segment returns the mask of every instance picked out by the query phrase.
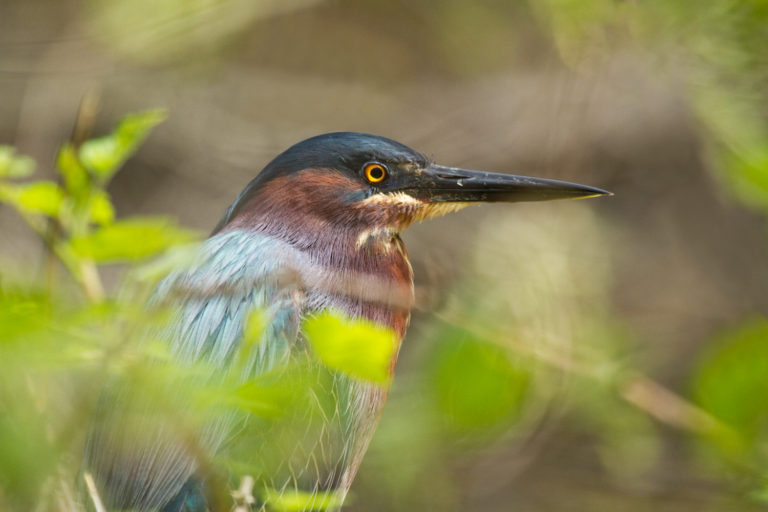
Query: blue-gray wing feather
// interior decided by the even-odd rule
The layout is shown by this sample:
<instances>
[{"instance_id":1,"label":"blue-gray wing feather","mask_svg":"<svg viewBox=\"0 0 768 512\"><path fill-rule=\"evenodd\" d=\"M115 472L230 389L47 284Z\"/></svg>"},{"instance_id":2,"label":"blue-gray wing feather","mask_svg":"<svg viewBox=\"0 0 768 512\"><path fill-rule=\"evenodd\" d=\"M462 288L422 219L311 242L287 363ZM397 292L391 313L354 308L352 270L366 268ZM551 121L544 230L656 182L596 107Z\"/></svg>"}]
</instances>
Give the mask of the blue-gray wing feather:
<instances>
[{"instance_id":1,"label":"blue-gray wing feather","mask_svg":"<svg viewBox=\"0 0 768 512\"><path fill-rule=\"evenodd\" d=\"M192 364L203 362L242 381L270 373L277 368L291 368L286 364L291 358L307 362L307 374L318 376L305 390L316 404L297 408L279 421L225 413L206 423L196 433L196 446L172 423L157 420L153 404L123 388L105 398L90 433L85 456L85 469L92 473L104 501L114 510L181 512L197 512L207 500L201 494L206 487L199 452L215 454L223 447L234 446L233 433L251 442L245 454L257 460L252 469L264 491L275 493L303 493L306 511L319 509L328 491L344 498L370 439L386 395L385 389L324 368L311 354L299 336L302 315L332 306L314 286L324 278L306 255L283 242L253 233L233 231L215 235L204 243L191 264L176 270L158 285L151 304L172 306L172 321L159 332L150 333L150 338L166 340L176 361ZM260 342L242 346L243 330L249 314L256 308L263 310L266 325ZM274 464L257 475L260 457ZM139 402L138 420L125 411L135 411L134 402ZM186 404L184 395L178 397L180 408Z\"/></svg>"},{"instance_id":2,"label":"blue-gray wing feather","mask_svg":"<svg viewBox=\"0 0 768 512\"><path fill-rule=\"evenodd\" d=\"M149 337L167 340L175 357L182 362L206 361L226 370L238 350L247 316L257 307L264 311L267 323L262 342L254 344L253 352L247 355L247 366L241 369L245 376L263 373L288 356L298 336L303 300L301 288L292 277L296 276L279 243L270 238L239 232L216 235L205 242L191 264L173 272L159 284L152 300L152 304L173 306L173 320L159 333L150 333ZM147 411L147 419L127 417L138 408L152 409L143 397L132 396L131 387L119 386L102 400L90 432L85 453L85 470L93 474L102 497L111 509L141 512L160 509L179 496L189 485L189 480L199 469L199 462L179 433L165 423L153 421L153 411ZM215 452L229 434L232 427L228 417L223 417L204 428L200 442L207 451ZM137 422L142 432L141 439L136 439Z\"/></svg>"}]
</instances>

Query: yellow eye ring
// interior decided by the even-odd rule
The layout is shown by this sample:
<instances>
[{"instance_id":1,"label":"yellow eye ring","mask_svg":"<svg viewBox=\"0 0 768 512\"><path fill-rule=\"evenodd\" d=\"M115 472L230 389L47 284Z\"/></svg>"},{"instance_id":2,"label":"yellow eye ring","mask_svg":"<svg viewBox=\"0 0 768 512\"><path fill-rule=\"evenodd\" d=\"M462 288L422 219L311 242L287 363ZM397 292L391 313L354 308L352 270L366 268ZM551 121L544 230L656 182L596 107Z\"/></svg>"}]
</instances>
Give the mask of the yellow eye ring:
<instances>
[{"instance_id":1,"label":"yellow eye ring","mask_svg":"<svg viewBox=\"0 0 768 512\"><path fill-rule=\"evenodd\" d=\"M373 162L365 165L364 168L364 174L366 179L371 183L378 183L384 180L387 176L387 170L382 164Z\"/></svg>"}]
</instances>

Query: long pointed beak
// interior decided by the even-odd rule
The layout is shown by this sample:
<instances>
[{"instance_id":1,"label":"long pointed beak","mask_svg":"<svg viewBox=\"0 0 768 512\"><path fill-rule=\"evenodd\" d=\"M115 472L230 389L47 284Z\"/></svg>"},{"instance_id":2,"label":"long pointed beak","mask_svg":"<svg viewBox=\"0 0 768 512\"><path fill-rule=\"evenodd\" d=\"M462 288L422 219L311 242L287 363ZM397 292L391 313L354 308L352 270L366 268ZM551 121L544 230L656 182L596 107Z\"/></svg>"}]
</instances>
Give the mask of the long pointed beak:
<instances>
[{"instance_id":1,"label":"long pointed beak","mask_svg":"<svg viewBox=\"0 0 768 512\"><path fill-rule=\"evenodd\" d=\"M563 181L507 174L477 171L431 164L420 173L404 191L417 198L434 202L517 202L583 198L606 195L612 195L612 193L598 188Z\"/></svg>"}]
</instances>

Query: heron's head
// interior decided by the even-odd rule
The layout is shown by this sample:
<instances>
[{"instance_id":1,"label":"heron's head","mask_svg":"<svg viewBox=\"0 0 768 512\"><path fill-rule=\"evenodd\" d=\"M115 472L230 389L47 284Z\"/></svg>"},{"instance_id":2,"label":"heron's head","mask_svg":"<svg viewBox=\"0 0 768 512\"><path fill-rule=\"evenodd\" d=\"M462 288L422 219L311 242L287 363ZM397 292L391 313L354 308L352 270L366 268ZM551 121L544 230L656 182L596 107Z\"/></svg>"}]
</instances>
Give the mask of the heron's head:
<instances>
[{"instance_id":1,"label":"heron's head","mask_svg":"<svg viewBox=\"0 0 768 512\"><path fill-rule=\"evenodd\" d=\"M312 230L319 236L332 236L339 231L355 233L362 237L375 233L397 234L413 222L441 215L477 202L514 202L582 198L610 194L602 189L562 181L449 167L434 163L420 153L391 139L362 133L338 132L316 136L296 144L278 156L247 186L227 212L215 231L237 228L267 229L276 225L283 226L281 234L290 238L292 230Z\"/></svg>"}]
</instances>

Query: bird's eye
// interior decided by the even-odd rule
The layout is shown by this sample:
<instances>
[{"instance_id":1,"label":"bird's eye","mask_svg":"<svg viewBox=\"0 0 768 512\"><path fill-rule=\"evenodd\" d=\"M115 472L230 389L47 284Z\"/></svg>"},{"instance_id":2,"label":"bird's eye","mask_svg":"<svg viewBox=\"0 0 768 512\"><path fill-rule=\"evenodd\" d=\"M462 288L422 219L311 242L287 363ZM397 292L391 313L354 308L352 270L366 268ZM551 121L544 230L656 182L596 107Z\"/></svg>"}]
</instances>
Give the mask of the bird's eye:
<instances>
[{"instance_id":1,"label":"bird's eye","mask_svg":"<svg viewBox=\"0 0 768 512\"><path fill-rule=\"evenodd\" d=\"M364 174L366 179L371 183L378 183L382 181L386 178L387 174L387 169L380 163L373 162L365 165L364 168Z\"/></svg>"}]
</instances>

